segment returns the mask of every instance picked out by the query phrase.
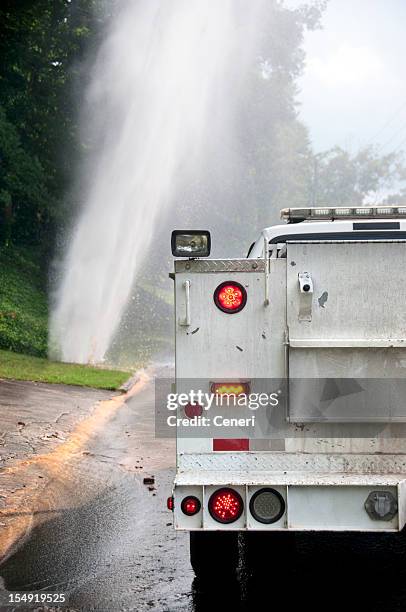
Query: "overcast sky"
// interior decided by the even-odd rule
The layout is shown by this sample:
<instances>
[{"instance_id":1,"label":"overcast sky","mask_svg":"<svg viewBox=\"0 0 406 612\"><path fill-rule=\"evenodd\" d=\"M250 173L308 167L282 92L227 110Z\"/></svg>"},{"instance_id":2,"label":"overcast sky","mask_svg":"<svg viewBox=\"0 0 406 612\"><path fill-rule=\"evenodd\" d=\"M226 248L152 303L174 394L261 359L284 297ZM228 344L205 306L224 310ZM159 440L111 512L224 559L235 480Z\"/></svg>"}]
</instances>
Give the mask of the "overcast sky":
<instances>
[{"instance_id":1,"label":"overcast sky","mask_svg":"<svg viewBox=\"0 0 406 612\"><path fill-rule=\"evenodd\" d=\"M323 150L336 144L354 151L360 146L371 142L379 145L383 153L399 148L406 149L406 0L331 0L324 16L322 30L308 33L306 37L305 48L307 56L305 73L300 83L301 118L308 125L315 150Z\"/></svg>"}]
</instances>

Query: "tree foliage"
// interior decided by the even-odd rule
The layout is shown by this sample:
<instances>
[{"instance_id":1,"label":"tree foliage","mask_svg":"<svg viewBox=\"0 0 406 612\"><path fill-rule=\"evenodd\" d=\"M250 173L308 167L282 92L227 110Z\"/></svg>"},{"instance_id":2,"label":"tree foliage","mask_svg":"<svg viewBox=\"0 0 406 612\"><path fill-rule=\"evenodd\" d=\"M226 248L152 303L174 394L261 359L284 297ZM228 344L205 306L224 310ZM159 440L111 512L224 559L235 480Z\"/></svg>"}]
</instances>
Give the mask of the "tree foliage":
<instances>
[{"instance_id":1,"label":"tree foliage","mask_svg":"<svg viewBox=\"0 0 406 612\"><path fill-rule=\"evenodd\" d=\"M0 204L1 240L15 243L40 244L46 247L51 244L63 197L69 181L74 158L79 146L75 97L83 86L84 79L83 62L85 55L97 41L97 21L95 14L96 0L18 0L2 0L0 7L0 133Z\"/></svg>"},{"instance_id":2,"label":"tree foliage","mask_svg":"<svg viewBox=\"0 0 406 612\"><path fill-rule=\"evenodd\" d=\"M199 180L184 186L184 206L178 206L184 223L206 221L208 205L212 212L212 224L222 236L229 232L230 212L233 210L234 246L249 234L276 220L278 211L282 206L362 203L367 195L393 190L406 177L400 154L382 155L371 147L352 155L338 148L317 155L313 153L307 129L300 121L297 102L297 79L303 72L305 57L303 46L305 29L318 29L326 0L312 0L293 10L278 0L269 0L269 10L258 34L259 54L245 78L243 95L237 105L235 134L240 150L227 151L228 142L219 147L214 135L209 135L207 145L213 155ZM57 227L68 212L64 199L71 183L77 161L86 151L80 140L78 124L79 110L89 75L90 59L115 11L119 0L2 0L0 7L0 213L0 244L40 245L46 253L52 247Z\"/></svg>"},{"instance_id":3,"label":"tree foliage","mask_svg":"<svg viewBox=\"0 0 406 612\"><path fill-rule=\"evenodd\" d=\"M46 185L46 177L42 166L37 156L28 152L22 145L19 134L15 126L7 119L4 109L0 106L0 208L2 215L2 222L0 226L0 235L2 242L7 244L12 240L32 242L40 237L35 235L47 206L48 196Z\"/></svg>"},{"instance_id":4,"label":"tree foliage","mask_svg":"<svg viewBox=\"0 0 406 612\"><path fill-rule=\"evenodd\" d=\"M312 160L313 168L310 190L310 204L314 206L321 206L325 205L336 206L362 205L367 197L374 196L382 202L385 198L385 194L388 190L400 185L405 178L404 155L400 152L394 152L381 156L374 146L369 146L352 155L347 151L337 147L330 150L313 156ZM399 197L391 197L395 200Z\"/></svg>"}]
</instances>

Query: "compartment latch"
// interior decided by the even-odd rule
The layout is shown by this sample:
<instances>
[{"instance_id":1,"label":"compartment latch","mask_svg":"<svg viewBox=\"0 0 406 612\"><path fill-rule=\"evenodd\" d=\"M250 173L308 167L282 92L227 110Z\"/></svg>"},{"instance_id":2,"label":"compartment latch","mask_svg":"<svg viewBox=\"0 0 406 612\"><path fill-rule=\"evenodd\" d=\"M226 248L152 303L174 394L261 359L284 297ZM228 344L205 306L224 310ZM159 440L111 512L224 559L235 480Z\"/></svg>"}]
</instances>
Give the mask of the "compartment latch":
<instances>
[{"instance_id":1,"label":"compartment latch","mask_svg":"<svg viewBox=\"0 0 406 612\"><path fill-rule=\"evenodd\" d=\"M310 272L303 272L298 274L298 279L300 295L299 304L299 315L298 317L299 321L305 321L310 322L312 319L312 312L313 290L313 283Z\"/></svg>"}]
</instances>

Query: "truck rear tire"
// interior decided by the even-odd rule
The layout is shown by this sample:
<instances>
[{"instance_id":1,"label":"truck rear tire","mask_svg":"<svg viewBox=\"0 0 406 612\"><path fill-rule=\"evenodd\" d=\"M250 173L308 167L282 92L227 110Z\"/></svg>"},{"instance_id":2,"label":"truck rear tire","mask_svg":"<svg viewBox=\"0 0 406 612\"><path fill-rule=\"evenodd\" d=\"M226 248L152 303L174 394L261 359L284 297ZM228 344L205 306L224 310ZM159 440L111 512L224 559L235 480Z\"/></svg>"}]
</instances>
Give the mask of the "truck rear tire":
<instances>
[{"instance_id":1,"label":"truck rear tire","mask_svg":"<svg viewBox=\"0 0 406 612\"><path fill-rule=\"evenodd\" d=\"M192 531L190 534L190 559L192 567L197 578L206 578L222 580L227 579L231 580L235 578L239 560L238 537L238 532L216 531Z\"/></svg>"}]
</instances>

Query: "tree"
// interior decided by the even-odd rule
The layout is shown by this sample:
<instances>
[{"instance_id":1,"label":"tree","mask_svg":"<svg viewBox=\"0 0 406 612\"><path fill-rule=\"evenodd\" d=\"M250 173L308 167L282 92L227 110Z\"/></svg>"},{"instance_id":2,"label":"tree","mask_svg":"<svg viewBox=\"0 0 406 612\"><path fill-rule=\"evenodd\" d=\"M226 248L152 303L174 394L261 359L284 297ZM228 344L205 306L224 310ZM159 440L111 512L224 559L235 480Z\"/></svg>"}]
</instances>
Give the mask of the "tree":
<instances>
[{"instance_id":1,"label":"tree","mask_svg":"<svg viewBox=\"0 0 406 612\"><path fill-rule=\"evenodd\" d=\"M383 202L387 191L396 187L405 179L406 173L402 152L395 152L381 156L374 147L365 148L352 155L338 146L328 151L313 156L313 167L310 190L310 206L361 206L367 198L375 195L375 200Z\"/></svg>"},{"instance_id":2,"label":"tree","mask_svg":"<svg viewBox=\"0 0 406 612\"><path fill-rule=\"evenodd\" d=\"M101 24L96 7L104 4L93 0L21 0L18 4L13 0L2 0L0 8L0 102L2 106L2 146L6 146L9 163L8 169L0 174L0 189L3 194L3 216L7 210L8 219L7 240L17 243L38 243L47 250L51 248L56 226L63 212L62 203L70 181L75 158L80 150L77 106L80 96L74 98L83 87L86 79L83 62L85 56L97 42ZM17 156L24 157L25 179L19 174L19 189L14 189L12 206L6 203L11 188L4 180L10 181L11 168L15 166L12 158ZM12 140L17 148L14 156Z\"/></svg>"},{"instance_id":3,"label":"tree","mask_svg":"<svg viewBox=\"0 0 406 612\"><path fill-rule=\"evenodd\" d=\"M16 129L7 119L4 111L0 106L0 240L7 245L13 238L21 242L28 243L37 242L39 238L35 231L47 206L48 194L45 186L46 182L43 168L37 157L28 153L22 146L20 138Z\"/></svg>"},{"instance_id":4,"label":"tree","mask_svg":"<svg viewBox=\"0 0 406 612\"><path fill-rule=\"evenodd\" d=\"M218 87L218 100L211 124L207 126L199 168L189 176L185 173L179 179L176 204L178 221L184 226L208 226L213 229L215 252L218 256L235 256L258 232L260 228L270 224L278 218L279 209L287 205L303 204L308 199L309 179L312 153L307 130L298 118L297 91L297 79L302 73L304 62L303 40L305 30L318 28L325 2L312 2L297 9L288 8L285 3L273 0L264 3L260 21L256 23L255 40L245 21L246 2L235 0L241 22L237 24L237 43L230 53L232 60L227 66L227 72ZM171 209L170 224L177 222ZM164 232L167 223L163 218L162 227Z\"/></svg>"}]
</instances>

